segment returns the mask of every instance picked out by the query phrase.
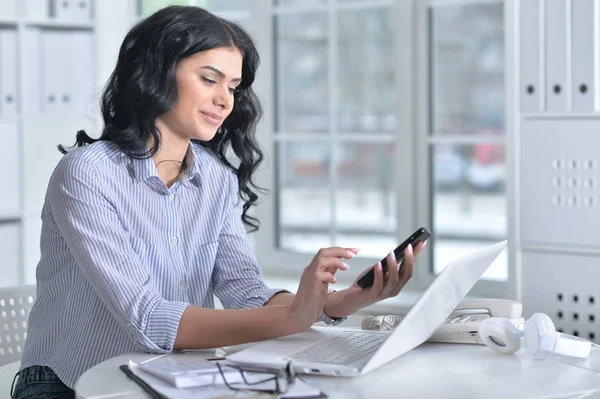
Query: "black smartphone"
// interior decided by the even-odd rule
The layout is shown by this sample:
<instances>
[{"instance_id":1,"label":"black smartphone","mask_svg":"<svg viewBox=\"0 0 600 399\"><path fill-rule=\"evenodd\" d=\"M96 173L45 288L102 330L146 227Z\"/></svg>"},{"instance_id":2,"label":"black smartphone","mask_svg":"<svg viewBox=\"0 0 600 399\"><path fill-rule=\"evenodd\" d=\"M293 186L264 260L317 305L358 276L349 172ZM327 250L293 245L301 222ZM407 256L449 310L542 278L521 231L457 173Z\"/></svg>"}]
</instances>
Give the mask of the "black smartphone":
<instances>
[{"instance_id":1,"label":"black smartphone","mask_svg":"<svg viewBox=\"0 0 600 399\"><path fill-rule=\"evenodd\" d=\"M394 250L395 257L398 265L403 259L404 251L409 244L411 244L413 248L418 244L430 238L431 233L426 227L421 227L412 234L401 244ZM372 269L357 281L357 283L361 288L368 288L374 283L374 268L370 268ZM388 271L387 262L387 256L381 260L383 274L385 276Z\"/></svg>"}]
</instances>

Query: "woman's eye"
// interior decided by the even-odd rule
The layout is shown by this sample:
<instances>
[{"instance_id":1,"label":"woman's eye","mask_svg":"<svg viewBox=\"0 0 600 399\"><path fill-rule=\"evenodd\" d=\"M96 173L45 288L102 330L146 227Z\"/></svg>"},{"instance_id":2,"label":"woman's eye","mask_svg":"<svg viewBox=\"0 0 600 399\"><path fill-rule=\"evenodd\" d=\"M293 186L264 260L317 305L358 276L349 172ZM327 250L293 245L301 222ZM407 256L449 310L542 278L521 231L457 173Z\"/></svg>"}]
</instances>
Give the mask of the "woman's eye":
<instances>
[{"instance_id":1,"label":"woman's eye","mask_svg":"<svg viewBox=\"0 0 600 399\"><path fill-rule=\"evenodd\" d=\"M232 94L234 94L238 92L239 91L237 87L233 88L229 88L229 92Z\"/></svg>"},{"instance_id":2,"label":"woman's eye","mask_svg":"<svg viewBox=\"0 0 600 399\"><path fill-rule=\"evenodd\" d=\"M205 77L202 77L202 81L203 80L207 83L212 84L216 84L216 82L215 81Z\"/></svg>"}]
</instances>

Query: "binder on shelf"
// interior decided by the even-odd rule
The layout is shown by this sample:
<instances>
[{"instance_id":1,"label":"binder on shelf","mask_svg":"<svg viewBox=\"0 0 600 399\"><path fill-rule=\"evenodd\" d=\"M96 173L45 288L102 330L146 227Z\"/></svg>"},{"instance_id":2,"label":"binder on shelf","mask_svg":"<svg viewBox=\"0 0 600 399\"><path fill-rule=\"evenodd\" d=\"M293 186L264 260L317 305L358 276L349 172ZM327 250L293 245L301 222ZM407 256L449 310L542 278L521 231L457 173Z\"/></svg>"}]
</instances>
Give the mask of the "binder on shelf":
<instances>
[{"instance_id":1,"label":"binder on shelf","mask_svg":"<svg viewBox=\"0 0 600 399\"><path fill-rule=\"evenodd\" d=\"M83 22L84 21L90 21L92 18L92 7L93 5L92 0L76 0L72 6L72 19Z\"/></svg>"},{"instance_id":2,"label":"binder on shelf","mask_svg":"<svg viewBox=\"0 0 600 399\"><path fill-rule=\"evenodd\" d=\"M50 15L50 7L49 0L26 0L26 18L29 20L47 20Z\"/></svg>"},{"instance_id":3,"label":"binder on shelf","mask_svg":"<svg viewBox=\"0 0 600 399\"><path fill-rule=\"evenodd\" d=\"M18 125L16 121L0 121L0 141L2 144L0 147L0 170L9 171L13 172L3 174L3 192L0 198L0 219L7 214L13 216L19 214L21 201L20 174L15 172L20 169L19 165L20 161L19 156L19 142Z\"/></svg>"},{"instance_id":4,"label":"binder on shelf","mask_svg":"<svg viewBox=\"0 0 600 399\"><path fill-rule=\"evenodd\" d=\"M91 102L98 100L94 98L96 90L95 41L93 32L83 30L28 28L24 30L24 64L25 84L23 89L24 103L24 113L31 115L59 113L84 113L91 115L90 109Z\"/></svg>"},{"instance_id":5,"label":"binder on shelf","mask_svg":"<svg viewBox=\"0 0 600 399\"><path fill-rule=\"evenodd\" d=\"M91 116L91 107L100 100L93 98L96 90L95 79L95 44L93 32L76 30L72 32L70 38L71 43L69 47L76 55L71 61L71 71L70 78L65 89L66 93L72 98L72 111Z\"/></svg>"},{"instance_id":6,"label":"binder on shelf","mask_svg":"<svg viewBox=\"0 0 600 399\"><path fill-rule=\"evenodd\" d=\"M572 79L571 85L572 111L598 111L600 105L598 95L598 77L595 71L599 69L598 56L600 42L595 25L600 23L599 16L599 7L598 0L571 0L571 27L572 31L571 38L571 46L572 52L571 57Z\"/></svg>"},{"instance_id":7,"label":"binder on shelf","mask_svg":"<svg viewBox=\"0 0 600 399\"><path fill-rule=\"evenodd\" d=\"M519 3L519 15L520 43L519 47L520 65L520 85L519 89L520 95L520 109L524 112L541 112L544 108L544 86L542 65L543 55L543 24L541 4L542 0L527 0Z\"/></svg>"},{"instance_id":8,"label":"binder on shelf","mask_svg":"<svg viewBox=\"0 0 600 399\"><path fill-rule=\"evenodd\" d=\"M17 0L1 0L0 3L0 19L12 19L17 17Z\"/></svg>"},{"instance_id":9,"label":"binder on shelf","mask_svg":"<svg viewBox=\"0 0 600 399\"><path fill-rule=\"evenodd\" d=\"M37 115L41 112L42 106L42 101L41 76L43 63L41 61L41 30L38 28L26 28L23 32L23 57L23 65L20 72L24 75L22 91L21 95L22 99L22 112L26 115Z\"/></svg>"},{"instance_id":10,"label":"binder on shelf","mask_svg":"<svg viewBox=\"0 0 600 399\"><path fill-rule=\"evenodd\" d=\"M57 20L73 20L75 12L76 0L51 0L51 16Z\"/></svg>"},{"instance_id":11,"label":"binder on shelf","mask_svg":"<svg viewBox=\"0 0 600 399\"><path fill-rule=\"evenodd\" d=\"M42 113L62 113L71 108L72 100L69 93L70 87L72 83L70 79L72 54L70 44L70 32L59 30L44 30L41 34L41 65L43 65L41 76L42 98Z\"/></svg>"},{"instance_id":12,"label":"binder on shelf","mask_svg":"<svg viewBox=\"0 0 600 399\"><path fill-rule=\"evenodd\" d=\"M546 80L545 84L546 110L551 111L564 112L568 110L568 100L570 92L570 83L567 78L568 55L567 27L568 11L567 2L571 0L545 0L545 60L545 76Z\"/></svg>"},{"instance_id":13,"label":"binder on shelf","mask_svg":"<svg viewBox=\"0 0 600 399\"><path fill-rule=\"evenodd\" d=\"M17 76L18 63L17 58L18 54L17 47L17 32L13 29L0 29L0 115L7 116L17 115L18 111L17 82L18 74Z\"/></svg>"}]
</instances>

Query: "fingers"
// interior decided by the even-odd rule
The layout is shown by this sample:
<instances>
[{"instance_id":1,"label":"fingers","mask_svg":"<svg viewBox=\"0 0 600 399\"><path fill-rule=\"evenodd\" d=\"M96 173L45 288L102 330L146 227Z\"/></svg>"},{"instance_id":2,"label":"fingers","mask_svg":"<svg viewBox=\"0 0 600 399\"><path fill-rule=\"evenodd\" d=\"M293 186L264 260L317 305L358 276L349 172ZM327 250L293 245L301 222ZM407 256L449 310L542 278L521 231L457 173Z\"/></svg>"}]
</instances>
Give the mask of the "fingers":
<instances>
[{"instance_id":1,"label":"fingers","mask_svg":"<svg viewBox=\"0 0 600 399\"><path fill-rule=\"evenodd\" d=\"M350 268L343 260L343 258L350 258L355 256L359 249L351 248L331 247L333 248L322 248L314 258L312 263L305 269L305 273L314 274L320 282L331 283L337 283L337 280L334 275L338 270L346 270Z\"/></svg>"},{"instance_id":2,"label":"fingers","mask_svg":"<svg viewBox=\"0 0 600 399\"><path fill-rule=\"evenodd\" d=\"M317 253L316 257L334 257L341 258L350 259L356 256L356 255L360 250L356 248L328 247L330 248L321 248Z\"/></svg>"},{"instance_id":3,"label":"fingers","mask_svg":"<svg viewBox=\"0 0 600 399\"><path fill-rule=\"evenodd\" d=\"M325 283L329 283L333 284L337 283L337 280L333 274L329 272L325 271L320 271L316 273L318 280Z\"/></svg>"},{"instance_id":4,"label":"fingers","mask_svg":"<svg viewBox=\"0 0 600 399\"><path fill-rule=\"evenodd\" d=\"M426 245L427 243L427 241L423 241L418 244L417 245L413 250L414 256L417 256Z\"/></svg>"},{"instance_id":5,"label":"fingers","mask_svg":"<svg viewBox=\"0 0 600 399\"><path fill-rule=\"evenodd\" d=\"M397 283L393 288L389 296L390 297L398 295L401 290L412 277L414 268L414 253L410 244L404 251L404 258L401 264L400 272L399 270L398 275L398 279Z\"/></svg>"},{"instance_id":6,"label":"fingers","mask_svg":"<svg viewBox=\"0 0 600 399\"><path fill-rule=\"evenodd\" d=\"M411 278L413 274L414 256L412 245L409 244L404 252L404 258L401 264L400 280L406 279L403 281L406 282Z\"/></svg>"},{"instance_id":7,"label":"fingers","mask_svg":"<svg viewBox=\"0 0 600 399\"><path fill-rule=\"evenodd\" d=\"M382 267L381 262L379 262L375 265L374 270L374 280L373 284L370 288L377 297L382 290L384 285L384 280Z\"/></svg>"},{"instance_id":8,"label":"fingers","mask_svg":"<svg viewBox=\"0 0 600 399\"><path fill-rule=\"evenodd\" d=\"M397 262L392 250L388 255L386 259L388 267L388 272L384 281L384 285L379 295L381 298L386 298L392 295L392 291L395 289L399 282L399 274Z\"/></svg>"},{"instance_id":9,"label":"fingers","mask_svg":"<svg viewBox=\"0 0 600 399\"><path fill-rule=\"evenodd\" d=\"M349 269L349 265L345 263L342 259L333 257L319 259L319 261L317 269L319 270L326 271L333 274L338 270L345 270Z\"/></svg>"},{"instance_id":10,"label":"fingers","mask_svg":"<svg viewBox=\"0 0 600 399\"><path fill-rule=\"evenodd\" d=\"M311 265L312 267L322 271L326 271L333 274L339 269L346 270L350 267L341 259L348 259L354 257L358 253L359 249L353 248L332 247L330 248L323 248L319 250Z\"/></svg>"}]
</instances>

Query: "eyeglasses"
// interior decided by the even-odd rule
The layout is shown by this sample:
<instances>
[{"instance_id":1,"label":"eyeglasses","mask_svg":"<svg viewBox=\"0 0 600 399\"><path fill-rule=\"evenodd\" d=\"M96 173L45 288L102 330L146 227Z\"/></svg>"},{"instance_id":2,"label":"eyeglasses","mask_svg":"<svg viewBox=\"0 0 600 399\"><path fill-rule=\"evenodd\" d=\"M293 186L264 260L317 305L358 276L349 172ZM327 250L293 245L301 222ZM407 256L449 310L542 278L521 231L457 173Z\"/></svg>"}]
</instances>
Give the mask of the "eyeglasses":
<instances>
[{"instance_id":1,"label":"eyeglasses","mask_svg":"<svg viewBox=\"0 0 600 399\"><path fill-rule=\"evenodd\" d=\"M216 363L224 383L229 389L237 391L244 391L259 392L278 395L287 392L291 384L295 381L296 373L291 361L283 369L264 367L230 364L223 366L218 362ZM231 376L231 372L224 371L223 367L232 368L238 370L243 383L236 379L236 382L228 381ZM229 373L229 377L225 376Z\"/></svg>"}]
</instances>

